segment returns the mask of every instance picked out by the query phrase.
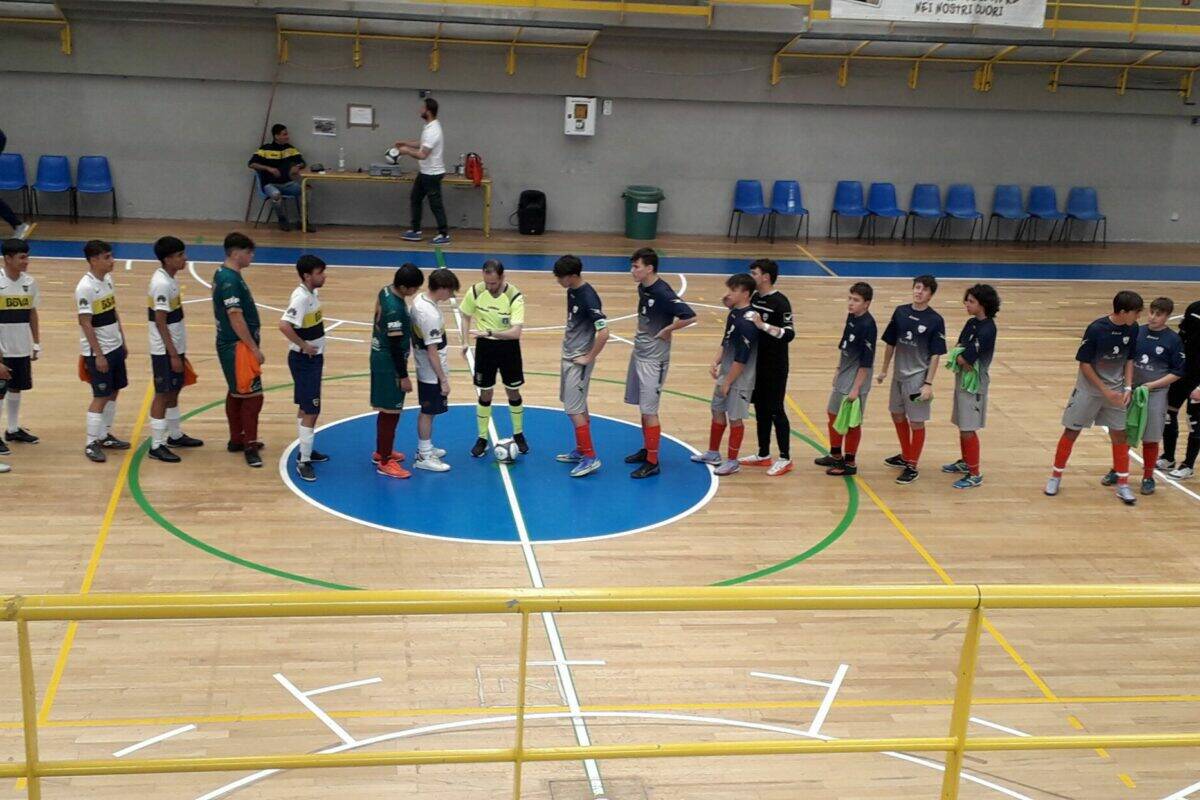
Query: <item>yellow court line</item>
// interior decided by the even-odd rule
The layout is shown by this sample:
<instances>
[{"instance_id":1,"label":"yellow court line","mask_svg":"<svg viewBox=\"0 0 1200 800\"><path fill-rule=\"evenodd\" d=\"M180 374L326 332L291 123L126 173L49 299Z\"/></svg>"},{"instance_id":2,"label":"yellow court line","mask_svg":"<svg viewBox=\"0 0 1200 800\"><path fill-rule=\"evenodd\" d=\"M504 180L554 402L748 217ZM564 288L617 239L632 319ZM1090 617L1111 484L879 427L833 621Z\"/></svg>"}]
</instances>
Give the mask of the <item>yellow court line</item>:
<instances>
[{"instance_id":1,"label":"yellow court line","mask_svg":"<svg viewBox=\"0 0 1200 800\"><path fill-rule=\"evenodd\" d=\"M193 716L189 715L121 718L97 718L47 721L41 727L61 729L109 728L198 724L220 724L311 720L311 715L306 712L260 712ZM583 706L582 711L594 712L714 711L808 710L821 707L823 700L793 700L789 701L724 701L696 703L606 704ZM1037 696L979 698L973 699L973 706L1017 706L1111 704L1200 703L1200 694L1187 695L1093 696L1066 697L1051 699ZM340 719L404 718L417 717L495 715L515 713L515 707L468 707L400 709L375 709L329 712L330 717ZM835 700L832 707L846 709L937 708L953 706L954 698L914 698L893 700L849 699ZM570 710L563 706L529 706L526 713L562 713ZM22 722L0 722L0 730L21 730ZM1072 716L1067 719L1081 731L1082 725Z\"/></svg>"},{"instance_id":2,"label":"yellow court line","mask_svg":"<svg viewBox=\"0 0 1200 800\"><path fill-rule=\"evenodd\" d=\"M1117 776L1128 788L1137 788L1135 783L1128 774L1122 773Z\"/></svg>"},{"instance_id":3,"label":"yellow court line","mask_svg":"<svg viewBox=\"0 0 1200 800\"><path fill-rule=\"evenodd\" d=\"M153 396L153 386L148 386L130 439L131 445L122 462L81 584L79 594L90 593L127 478L135 451L147 418ZM48 721L74 642L78 626L78 622L72 621L68 626L49 681L38 716L39 725L44 724ZM15 784L18 791L24 788L26 779L21 777Z\"/></svg>"},{"instance_id":4,"label":"yellow court line","mask_svg":"<svg viewBox=\"0 0 1200 800\"><path fill-rule=\"evenodd\" d=\"M875 493L861 476L856 476L855 480L859 486L946 585L953 585L954 581L929 552L898 518L881 498ZM1061 702L1061 700L1031 666L996 628L984 616L983 623L984 628L994 639L1038 689L1049 702ZM787 402L818 440L828 446L828 441L823 432L815 426L809 417L790 395L786 395ZM1097 753L1106 759L1108 754L1097 748Z\"/></svg>"},{"instance_id":5,"label":"yellow court line","mask_svg":"<svg viewBox=\"0 0 1200 800\"><path fill-rule=\"evenodd\" d=\"M829 275L833 277L839 277L837 273L830 268L820 259L813 254L805 247L797 243L795 246L800 250L800 252L813 262Z\"/></svg>"}]
</instances>

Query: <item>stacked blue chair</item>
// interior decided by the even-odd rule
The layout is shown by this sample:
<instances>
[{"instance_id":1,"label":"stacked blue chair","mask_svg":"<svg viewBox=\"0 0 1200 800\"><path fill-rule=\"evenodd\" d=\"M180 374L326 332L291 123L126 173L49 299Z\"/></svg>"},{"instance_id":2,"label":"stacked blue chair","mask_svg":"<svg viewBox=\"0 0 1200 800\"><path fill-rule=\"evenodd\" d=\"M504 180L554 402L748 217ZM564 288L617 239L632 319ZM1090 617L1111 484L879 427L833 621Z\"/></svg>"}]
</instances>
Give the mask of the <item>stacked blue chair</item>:
<instances>
[{"instance_id":1,"label":"stacked blue chair","mask_svg":"<svg viewBox=\"0 0 1200 800\"><path fill-rule=\"evenodd\" d=\"M111 212L111 220L114 225L117 221L117 198L108 159L104 156L84 156L79 159L77 166L77 172L75 210L76 218L78 214L78 194L111 194L112 203Z\"/></svg>"},{"instance_id":2,"label":"stacked blue chair","mask_svg":"<svg viewBox=\"0 0 1200 800\"><path fill-rule=\"evenodd\" d=\"M1066 210L1066 218L1062 237L1069 244L1073 221L1094 222L1093 234L1090 241L1094 244L1098 232L1103 224L1103 233L1102 246L1106 246L1107 238L1107 223L1106 216L1099 211L1097 190L1093 187L1072 187L1068 194Z\"/></svg>"},{"instance_id":3,"label":"stacked blue chair","mask_svg":"<svg viewBox=\"0 0 1200 800\"><path fill-rule=\"evenodd\" d=\"M869 188L866 206L869 213L867 219L868 235L872 244L876 239L876 222L879 218L892 219L893 223L888 239L893 238L900 219L906 217L906 212L899 208L897 198L895 185L891 183L872 183Z\"/></svg>"},{"instance_id":4,"label":"stacked blue chair","mask_svg":"<svg viewBox=\"0 0 1200 800\"><path fill-rule=\"evenodd\" d=\"M946 214L942 204L940 189L936 184L923 183L914 185L911 196L910 207L907 214L902 232L902 243L909 232L911 222L911 230L912 236L915 241L917 220L933 220L934 224L929 238L933 239L938 233L945 219Z\"/></svg>"},{"instance_id":5,"label":"stacked blue chair","mask_svg":"<svg viewBox=\"0 0 1200 800\"><path fill-rule=\"evenodd\" d=\"M732 234L735 243L737 243L742 215L747 214L762 217L757 235L761 236L764 224L772 211L764 203L762 184L756 180L739 180L736 182L734 200L727 237ZM735 215L737 219L737 228L733 228Z\"/></svg>"},{"instance_id":6,"label":"stacked blue chair","mask_svg":"<svg viewBox=\"0 0 1200 800\"><path fill-rule=\"evenodd\" d=\"M77 219L76 198L72 181L70 163L66 156L58 155L44 155L39 158L36 179L31 188L34 215L40 215L39 193L66 194L68 199L68 213L73 222Z\"/></svg>"},{"instance_id":7,"label":"stacked blue chair","mask_svg":"<svg viewBox=\"0 0 1200 800\"><path fill-rule=\"evenodd\" d=\"M1059 223L1066 220L1067 215L1058 209L1056 192L1053 186L1042 185L1030 187L1026 209L1032 219L1032 232L1030 242L1037 241L1039 221L1052 221L1052 227L1048 241L1053 241Z\"/></svg>"},{"instance_id":8,"label":"stacked blue chair","mask_svg":"<svg viewBox=\"0 0 1200 800\"><path fill-rule=\"evenodd\" d=\"M830 214L829 235L833 235L836 241L840 241L840 220L841 216L857 217L861 219L858 235L861 237L869 212L864 202L862 184L857 181L839 181L836 186L833 207Z\"/></svg>"},{"instance_id":9,"label":"stacked blue chair","mask_svg":"<svg viewBox=\"0 0 1200 800\"><path fill-rule=\"evenodd\" d=\"M0 155L0 191L19 191L21 195L23 215L28 217L30 210L30 191L26 175L26 169L24 159L20 154L6 153Z\"/></svg>"},{"instance_id":10,"label":"stacked blue chair","mask_svg":"<svg viewBox=\"0 0 1200 800\"><path fill-rule=\"evenodd\" d=\"M793 180L778 180L773 183L771 204L767 227L770 241L774 243L775 239L777 220L779 216L793 216L798 218L798 222L795 237L798 241L802 227L805 229L805 241L809 241L809 227L810 219L808 211L803 205L800 183Z\"/></svg>"},{"instance_id":11,"label":"stacked blue chair","mask_svg":"<svg viewBox=\"0 0 1200 800\"><path fill-rule=\"evenodd\" d=\"M984 242L988 239L993 222L995 222L997 231L996 242L999 242L1001 221L1013 221L1017 223L1014 234L1014 241L1019 241L1031 217L1029 213L1022 208L1020 187L1016 185L997 185L994 190L992 209L984 235Z\"/></svg>"},{"instance_id":12,"label":"stacked blue chair","mask_svg":"<svg viewBox=\"0 0 1200 800\"><path fill-rule=\"evenodd\" d=\"M947 241L953 220L970 220L972 224L968 240L972 242L977 225L981 225L984 216L977 210L975 194L973 187L967 184L954 184L949 187L946 196L946 219L942 229L942 240Z\"/></svg>"}]
</instances>

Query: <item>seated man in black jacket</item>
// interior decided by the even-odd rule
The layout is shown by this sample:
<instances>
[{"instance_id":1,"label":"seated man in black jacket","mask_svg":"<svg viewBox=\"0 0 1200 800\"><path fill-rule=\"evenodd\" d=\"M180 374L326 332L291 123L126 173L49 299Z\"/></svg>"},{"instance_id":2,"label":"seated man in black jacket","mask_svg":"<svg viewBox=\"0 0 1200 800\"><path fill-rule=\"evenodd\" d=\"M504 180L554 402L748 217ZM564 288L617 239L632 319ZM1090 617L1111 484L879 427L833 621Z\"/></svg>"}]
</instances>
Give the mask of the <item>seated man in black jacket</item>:
<instances>
[{"instance_id":1,"label":"seated man in black jacket","mask_svg":"<svg viewBox=\"0 0 1200 800\"><path fill-rule=\"evenodd\" d=\"M288 129L283 124L274 124L271 129L272 141L262 145L249 160L248 167L257 172L263 191L274 205L280 229L286 231L291 228L283 196L296 198L298 203L301 193L299 174L306 164L302 155L291 143ZM310 225L308 229L311 233L315 229Z\"/></svg>"}]
</instances>

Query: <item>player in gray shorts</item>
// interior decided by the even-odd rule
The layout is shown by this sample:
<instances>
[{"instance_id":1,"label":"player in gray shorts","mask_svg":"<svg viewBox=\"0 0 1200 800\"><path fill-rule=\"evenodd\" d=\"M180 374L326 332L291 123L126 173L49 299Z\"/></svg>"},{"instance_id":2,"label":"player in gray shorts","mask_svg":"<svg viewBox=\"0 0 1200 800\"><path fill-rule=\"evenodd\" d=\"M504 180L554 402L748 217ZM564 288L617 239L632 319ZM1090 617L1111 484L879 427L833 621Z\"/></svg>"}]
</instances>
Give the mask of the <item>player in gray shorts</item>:
<instances>
[{"instance_id":1,"label":"player in gray shorts","mask_svg":"<svg viewBox=\"0 0 1200 800\"><path fill-rule=\"evenodd\" d=\"M555 456L559 462L573 464L570 477L582 477L598 470L601 465L592 442L587 401L590 382L596 359L610 337L600 298L594 288L582 279L582 262L570 254L557 259L553 269L556 280L566 291L567 318L564 333L560 371L560 398L571 421L575 434L575 447L571 452Z\"/></svg>"},{"instance_id":2,"label":"player in gray shorts","mask_svg":"<svg viewBox=\"0 0 1200 800\"><path fill-rule=\"evenodd\" d=\"M661 427L658 413L660 396L668 369L672 336L674 332L695 323L697 315L658 275L658 255L652 248L640 248L631 257L631 275L638 284L638 326L626 380L625 403L639 406L643 435L643 447L625 458L626 464L640 464L631 474L631 478L640 479L659 474L659 445L661 438Z\"/></svg>"},{"instance_id":3,"label":"player in gray shorts","mask_svg":"<svg viewBox=\"0 0 1200 800\"><path fill-rule=\"evenodd\" d=\"M826 475L838 477L857 475L856 455L861 441L862 425L850 426L844 434L838 431L835 423L845 399L857 399L864 414L870 389L877 341L877 325L869 310L873 295L873 287L863 282L857 282L850 287L847 300L847 316L838 346L839 358L827 407L829 445L829 453L814 460L817 466L826 467Z\"/></svg>"},{"instance_id":4,"label":"player in gray shorts","mask_svg":"<svg viewBox=\"0 0 1200 800\"><path fill-rule=\"evenodd\" d=\"M739 453L745 430L744 421L749 415L750 402L755 383L759 330L755 324L757 313L750 306L757 283L748 273L738 273L726 280L727 291L722 301L729 310L720 347L709 371L715 382L711 403L712 417L708 450L702 454L693 454L691 460L716 467L715 474L725 476L740 471ZM726 427L730 429L728 458L722 460L719 450Z\"/></svg>"},{"instance_id":5,"label":"player in gray shorts","mask_svg":"<svg viewBox=\"0 0 1200 800\"><path fill-rule=\"evenodd\" d=\"M994 353L997 331L994 319L1000 308L1000 299L994 287L987 284L976 284L965 291L963 302L968 318L957 341L956 349L961 348L962 352L956 355L957 373L955 377L951 421L960 431L960 459L941 468L944 473L959 475L952 487L959 489L970 489L981 485L979 430L985 427L990 376L989 372ZM971 373L978 381L978 392L970 392L962 387L962 378Z\"/></svg>"},{"instance_id":6,"label":"player in gray shorts","mask_svg":"<svg viewBox=\"0 0 1200 800\"><path fill-rule=\"evenodd\" d=\"M1121 291L1113 298L1113 312L1092 322L1086 330L1076 356L1079 368L1076 384L1062 418L1064 429L1057 446L1052 473L1045 486L1045 495L1055 496L1060 488L1062 476L1080 431L1097 423L1108 427L1113 453L1113 471L1116 478L1118 498L1128 506L1138 502L1128 485L1129 465L1129 449L1125 431L1126 410L1133 390L1134 364L1138 335L1137 319L1144 307L1143 299L1135 292Z\"/></svg>"}]
</instances>

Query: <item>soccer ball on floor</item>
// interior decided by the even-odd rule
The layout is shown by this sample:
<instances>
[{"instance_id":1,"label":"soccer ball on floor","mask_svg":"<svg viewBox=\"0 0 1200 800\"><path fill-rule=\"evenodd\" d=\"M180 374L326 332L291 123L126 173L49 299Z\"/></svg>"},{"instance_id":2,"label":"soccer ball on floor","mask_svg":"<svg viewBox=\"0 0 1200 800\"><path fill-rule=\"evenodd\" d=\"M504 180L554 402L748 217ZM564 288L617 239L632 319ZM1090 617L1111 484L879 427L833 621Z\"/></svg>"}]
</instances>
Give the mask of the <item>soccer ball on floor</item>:
<instances>
[{"instance_id":1,"label":"soccer ball on floor","mask_svg":"<svg viewBox=\"0 0 1200 800\"><path fill-rule=\"evenodd\" d=\"M390 165L395 165L400 161L401 154L398 148L392 147L384 154L384 161Z\"/></svg>"},{"instance_id":2,"label":"soccer ball on floor","mask_svg":"<svg viewBox=\"0 0 1200 800\"><path fill-rule=\"evenodd\" d=\"M493 453L497 461L503 464L510 464L515 463L519 454L519 450L517 444L511 439L505 439L496 443L493 449Z\"/></svg>"}]
</instances>

